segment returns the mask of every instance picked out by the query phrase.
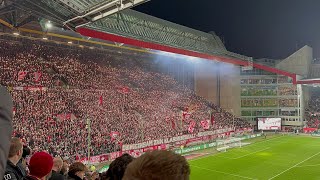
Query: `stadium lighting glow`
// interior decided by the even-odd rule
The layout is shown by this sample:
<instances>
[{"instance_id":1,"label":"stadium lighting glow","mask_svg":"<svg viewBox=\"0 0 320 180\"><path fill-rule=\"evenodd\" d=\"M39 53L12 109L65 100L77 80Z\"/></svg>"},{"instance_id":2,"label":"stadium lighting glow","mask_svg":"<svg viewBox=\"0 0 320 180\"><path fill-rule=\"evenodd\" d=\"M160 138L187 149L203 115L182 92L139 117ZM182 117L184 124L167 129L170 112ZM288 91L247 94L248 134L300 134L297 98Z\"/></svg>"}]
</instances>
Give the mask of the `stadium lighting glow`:
<instances>
[{"instance_id":1,"label":"stadium lighting glow","mask_svg":"<svg viewBox=\"0 0 320 180\"><path fill-rule=\"evenodd\" d=\"M83 48L84 46L83 45L79 45L79 47Z\"/></svg>"},{"instance_id":2,"label":"stadium lighting glow","mask_svg":"<svg viewBox=\"0 0 320 180\"><path fill-rule=\"evenodd\" d=\"M72 44L72 41L69 41L68 44Z\"/></svg>"},{"instance_id":3,"label":"stadium lighting glow","mask_svg":"<svg viewBox=\"0 0 320 180\"><path fill-rule=\"evenodd\" d=\"M46 37L41 38L44 40L48 40L48 38Z\"/></svg>"},{"instance_id":4,"label":"stadium lighting glow","mask_svg":"<svg viewBox=\"0 0 320 180\"><path fill-rule=\"evenodd\" d=\"M14 32L13 35L17 35L16 36L20 35L19 32Z\"/></svg>"},{"instance_id":5,"label":"stadium lighting glow","mask_svg":"<svg viewBox=\"0 0 320 180\"><path fill-rule=\"evenodd\" d=\"M89 49L94 49L94 47L89 47Z\"/></svg>"},{"instance_id":6,"label":"stadium lighting glow","mask_svg":"<svg viewBox=\"0 0 320 180\"><path fill-rule=\"evenodd\" d=\"M50 22L52 21L48 21L45 25L47 29L49 29L53 27L52 23Z\"/></svg>"}]
</instances>

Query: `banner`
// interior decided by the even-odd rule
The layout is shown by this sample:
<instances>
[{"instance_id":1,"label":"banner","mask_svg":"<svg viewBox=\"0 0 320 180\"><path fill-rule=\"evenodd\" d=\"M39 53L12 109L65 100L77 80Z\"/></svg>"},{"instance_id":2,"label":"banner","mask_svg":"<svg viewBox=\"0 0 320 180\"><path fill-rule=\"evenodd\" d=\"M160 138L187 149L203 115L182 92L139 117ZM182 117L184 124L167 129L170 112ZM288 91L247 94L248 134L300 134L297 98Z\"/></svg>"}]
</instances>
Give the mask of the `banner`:
<instances>
[{"instance_id":1,"label":"banner","mask_svg":"<svg viewBox=\"0 0 320 180\"><path fill-rule=\"evenodd\" d=\"M28 72L26 71L19 71L18 74L18 81L20 81L24 79Z\"/></svg>"},{"instance_id":2,"label":"banner","mask_svg":"<svg viewBox=\"0 0 320 180\"><path fill-rule=\"evenodd\" d=\"M109 155L110 158L108 158L112 161L121 156L122 156L122 152L120 151L116 152L114 152L109 154Z\"/></svg>"},{"instance_id":3,"label":"banner","mask_svg":"<svg viewBox=\"0 0 320 180\"><path fill-rule=\"evenodd\" d=\"M214 143L207 143L199 145L194 146L181 149L179 149L175 150L175 153L180 154L190 153L191 152L205 149L210 148L216 146L216 142L212 142ZM257 134L255 135L248 136L244 136L240 139L242 140L258 137L262 136L260 135L262 134Z\"/></svg>"},{"instance_id":4,"label":"banner","mask_svg":"<svg viewBox=\"0 0 320 180\"><path fill-rule=\"evenodd\" d=\"M188 128L188 132L192 134L194 130L194 128L196 124L197 123L193 120L191 120Z\"/></svg>"},{"instance_id":5,"label":"banner","mask_svg":"<svg viewBox=\"0 0 320 180\"><path fill-rule=\"evenodd\" d=\"M13 90L24 91L22 90L27 91L45 91L48 89L46 87L38 86L27 86L23 87L13 87Z\"/></svg>"},{"instance_id":6,"label":"banner","mask_svg":"<svg viewBox=\"0 0 320 180\"><path fill-rule=\"evenodd\" d=\"M318 128L303 128L304 133L312 133L318 130L316 129Z\"/></svg>"},{"instance_id":7,"label":"banner","mask_svg":"<svg viewBox=\"0 0 320 180\"><path fill-rule=\"evenodd\" d=\"M209 126L210 120L202 120L200 123L204 130L208 130L210 126L210 124Z\"/></svg>"},{"instance_id":8,"label":"banner","mask_svg":"<svg viewBox=\"0 0 320 180\"><path fill-rule=\"evenodd\" d=\"M154 145L163 144L167 144L175 142L183 141L194 138L199 137L206 136L210 136L219 134L234 130L232 129L234 128L227 128L223 129L220 129L212 131L198 132L200 133L194 134L189 134L173 137L155 140L152 140L135 144L124 144L122 148L123 148L123 151L134 149L139 149Z\"/></svg>"}]
</instances>

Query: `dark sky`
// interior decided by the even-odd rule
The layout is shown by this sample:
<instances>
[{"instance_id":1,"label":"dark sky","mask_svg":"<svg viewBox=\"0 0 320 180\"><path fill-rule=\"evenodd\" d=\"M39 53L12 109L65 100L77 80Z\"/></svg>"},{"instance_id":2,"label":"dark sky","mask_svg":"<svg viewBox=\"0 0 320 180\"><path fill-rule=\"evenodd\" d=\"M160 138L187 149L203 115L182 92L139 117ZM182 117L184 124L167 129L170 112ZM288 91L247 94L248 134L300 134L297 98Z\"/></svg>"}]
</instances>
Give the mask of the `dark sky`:
<instances>
[{"instance_id":1,"label":"dark sky","mask_svg":"<svg viewBox=\"0 0 320 180\"><path fill-rule=\"evenodd\" d=\"M314 57L320 57L320 0L151 0L151 1L136 7L134 9L153 16L206 32L213 31L223 39L228 50L245 55L261 58L263 57L281 59L286 57L305 45L313 47Z\"/></svg>"}]
</instances>

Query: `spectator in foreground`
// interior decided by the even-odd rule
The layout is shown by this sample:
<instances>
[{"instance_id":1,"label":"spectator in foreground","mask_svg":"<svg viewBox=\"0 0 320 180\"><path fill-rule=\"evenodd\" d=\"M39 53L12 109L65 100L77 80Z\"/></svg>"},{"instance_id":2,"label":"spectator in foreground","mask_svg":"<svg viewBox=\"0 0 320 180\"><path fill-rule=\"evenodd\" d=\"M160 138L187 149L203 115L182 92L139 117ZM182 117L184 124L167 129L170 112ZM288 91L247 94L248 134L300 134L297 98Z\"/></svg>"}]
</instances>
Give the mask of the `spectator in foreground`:
<instances>
[{"instance_id":1,"label":"spectator in foreground","mask_svg":"<svg viewBox=\"0 0 320 180\"><path fill-rule=\"evenodd\" d=\"M126 169L129 163L131 163L134 159L133 157L128 154L123 154L123 155L117 158L111 163L107 172L107 178L109 178L109 180L120 180L122 179Z\"/></svg>"},{"instance_id":2,"label":"spectator in foreground","mask_svg":"<svg viewBox=\"0 0 320 180\"><path fill-rule=\"evenodd\" d=\"M63 160L59 157L57 157L53 159L53 165L51 178L48 180L63 180L65 179L63 175L61 174L60 173L61 169L62 171L63 164Z\"/></svg>"},{"instance_id":3,"label":"spectator in foreground","mask_svg":"<svg viewBox=\"0 0 320 180\"><path fill-rule=\"evenodd\" d=\"M64 176L67 176L67 174L69 170L69 165L68 160L63 160L63 165L61 170L60 173L61 174Z\"/></svg>"},{"instance_id":4,"label":"spectator in foreground","mask_svg":"<svg viewBox=\"0 0 320 180\"><path fill-rule=\"evenodd\" d=\"M13 105L11 97L7 91L6 88L0 85L0 135L1 139L0 144L0 177L3 177L6 168L7 160L9 152L11 135L12 135L12 113Z\"/></svg>"},{"instance_id":5,"label":"spectator in foreground","mask_svg":"<svg viewBox=\"0 0 320 180\"><path fill-rule=\"evenodd\" d=\"M24 145L23 148L23 152L22 157L18 163L17 165L21 170L24 178L28 173L26 172L28 172L27 169L27 163L26 159L28 155L29 156L31 152L30 148Z\"/></svg>"},{"instance_id":6,"label":"spectator in foreground","mask_svg":"<svg viewBox=\"0 0 320 180\"><path fill-rule=\"evenodd\" d=\"M20 180L24 178L23 170L17 165L21 158L22 158L23 150L23 146L21 140L18 138L12 138L8 157L6 170L4 175L4 179L7 180L11 179L14 180Z\"/></svg>"},{"instance_id":7,"label":"spectator in foreground","mask_svg":"<svg viewBox=\"0 0 320 180\"><path fill-rule=\"evenodd\" d=\"M70 165L67 179L70 180L80 180L84 179L85 174L88 170L86 166L82 163L80 162L76 162Z\"/></svg>"},{"instance_id":8,"label":"spectator in foreground","mask_svg":"<svg viewBox=\"0 0 320 180\"><path fill-rule=\"evenodd\" d=\"M136 159L128 165L124 175L123 180L151 180L149 179L156 180L189 180L190 170L188 163L185 158L180 155L174 153L170 151L152 151L148 152Z\"/></svg>"},{"instance_id":9,"label":"spectator in foreground","mask_svg":"<svg viewBox=\"0 0 320 180\"><path fill-rule=\"evenodd\" d=\"M29 164L29 171L30 171L29 175L24 178L26 180L46 180L50 178L51 176L51 172L53 165L53 160L52 156L45 152L37 152L39 153L35 153L31 158Z\"/></svg>"}]
</instances>

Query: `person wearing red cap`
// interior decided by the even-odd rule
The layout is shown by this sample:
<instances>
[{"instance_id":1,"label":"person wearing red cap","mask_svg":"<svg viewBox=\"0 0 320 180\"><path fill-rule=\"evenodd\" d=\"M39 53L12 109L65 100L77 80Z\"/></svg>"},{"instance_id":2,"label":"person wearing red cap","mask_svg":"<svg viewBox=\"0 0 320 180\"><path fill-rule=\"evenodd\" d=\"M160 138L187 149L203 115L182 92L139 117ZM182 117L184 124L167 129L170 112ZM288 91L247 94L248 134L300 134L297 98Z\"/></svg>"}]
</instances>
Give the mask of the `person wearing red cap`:
<instances>
[{"instance_id":1,"label":"person wearing red cap","mask_svg":"<svg viewBox=\"0 0 320 180\"><path fill-rule=\"evenodd\" d=\"M24 178L24 180L45 180L49 179L51 175L51 171L53 166L53 157L47 153L45 152L40 152L36 153L31 157L28 168L29 168L29 175Z\"/></svg>"}]
</instances>

